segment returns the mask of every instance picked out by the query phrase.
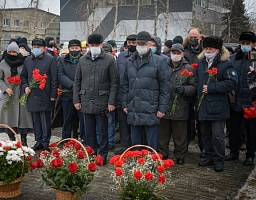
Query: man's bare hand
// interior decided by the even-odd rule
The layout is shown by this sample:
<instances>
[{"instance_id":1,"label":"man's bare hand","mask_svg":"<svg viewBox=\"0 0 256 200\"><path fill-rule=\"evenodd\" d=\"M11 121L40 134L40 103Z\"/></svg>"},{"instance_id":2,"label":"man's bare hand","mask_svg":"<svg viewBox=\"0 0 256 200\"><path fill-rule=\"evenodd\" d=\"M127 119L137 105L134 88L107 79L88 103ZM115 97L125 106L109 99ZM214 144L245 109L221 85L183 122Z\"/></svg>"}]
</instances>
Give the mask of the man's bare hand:
<instances>
[{"instance_id":1,"label":"man's bare hand","mask_svg":"<svg viewBox=\"0 0 256 200\"><path fill-rule=\"evenodd\" d=\"M9 96L12 96L13 94L13 90L9 88L6 89L6 94L7 92Z\"/></svg>"},{"instance_id":2,"label":"man's bare hand","mask_svg":"<svg viewBox=\"0 0 256 200\"><path fill-rule=\"evenodd\" d=\"M75 103L74 105L77 110L81 110L81 103Z\"/></svg>"},{"instance_id":3,"label":"man's bare hand","mask_svg":"<svg viewBox=\"0 0 256 200\"><path fill-rule=\"evenodd\" d=\"M113 105L109 105L108 103L108 111L111 112L115 110L115 106Z\"/></svg>"},{"instance_id":4,"label":"man's bare hand","mask_svg":"<svg viewBox=\"0 0 256 200\"><path fill-rule=\"evenodd\" d=\"M165 115L166 114L159 111L157 111L157 117L160 118L164 117Z\"/></svg>"},{"instance_id":5,"label":"man's bare hand","mask_svg":"<svg viewBox=\"0 0 256 200\"><path fill-rule=\"evenodd\" d=\"M128 108L123 108L123 110L127 115L128 112Z\"/></svg>"},{"instance_id":6,"label":"man's bare hand","mask_svg":"<svg viewBox=\"0 0 256 200\"><path fill-rule=\"evenodd\" d=\"M31 91L28 86L27 88L26 86L25 91L26 94L30 94L31 92Z\"/></svg>"}]
</instances>

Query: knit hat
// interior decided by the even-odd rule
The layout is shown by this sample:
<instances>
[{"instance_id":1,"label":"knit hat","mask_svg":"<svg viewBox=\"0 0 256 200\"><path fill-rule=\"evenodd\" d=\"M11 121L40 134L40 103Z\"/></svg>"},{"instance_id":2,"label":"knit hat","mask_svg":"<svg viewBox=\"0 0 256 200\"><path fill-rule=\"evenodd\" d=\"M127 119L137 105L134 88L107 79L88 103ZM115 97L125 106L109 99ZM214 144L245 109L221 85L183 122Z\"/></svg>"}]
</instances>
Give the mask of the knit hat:
<instances>
[{"instance_id":1,"label":"knit hat","mask_svg":"<svg viewBox=\"0 0 256 200\"><path fill-rule=\"evenodd\" d=\"M77 46L81 47L81 42L80 41L76 39L73 39L69 41L68 48L72 46Z\"/></svg>"},{"instance_id":2,"label":"knit hat","mask_svg":"<svg viewBox=\"0 0 256 200\"><path fill-rule=\"evenodd\" d=\"M132 34L128 36L127 36L126 40L128 40L135 41L137 36L137 34Z\"/></svg>"},{"instance_id":3,"label":"knit hat","mask_svg":"<svg viewBox=\"0 0 256 200\"><path fill-rule=\"evenodd\" d=\"M113 47L117 47L115 40L110 40L106 42L111 45Z\"/></svg>"},{"instance_id":4,"label":"knit hat","mask_svg":"<svg viewBox=\"0 0 256 200\"><path fill-rule=\"evenodd\" d=\"M136 38L136 42L147 42L151 40L151 35L146 31L143 31L139 32Z\"/></svg>"},{"instance_id":5,"label":"knit hat","mask_svg":"<svg viewBox=\"0 0 256 200\"><path fill-rule=\"evenodd\" d=\"M107 43L104 43L102 47L103 50L108 52L112 52L112 48L111 44Z\"/></svg>"},{"instance_id":6,"label":"knit hat","mask_svg":"<svg viewBox=\"0 0 256 200\"><path fill-rule=\"evenodd\" d=\"M178 43L174 44L173 44L171 48L171 51L175 51L175 50L183 53L184 52L184 48L182 44Z\"/></svg>"},{"instance_id":7,"label":"knit hat","mask_svg":"<svg viewBox=\"0 0 256 200\"><path fill-rule=\"evenodd\" d=\"M13 51L17 53L19 53L19 48L16 42L12 42L8 45L7 50L7 52Z\"/></svg>"},{"instance_id":8,"label":"knit hat","mask_svg":"<svg viewBox=\"0 0 256 200\"><path fill-rule=\"evenodd\" d=\"M203 41L203 46L204 48L209 47L215 48L217 49L221 49L223 44L223 40L219 37L215 36L208 36L210 37L205 37Z\"/></svg>"},{"instance_id":9,"label":"knit hat","mask_svg":"<svg viewBox=\"0 0 256 200\"><path fill-rule=\"evenodd\" d=\"M69 49L63 48L65 49L61 49L59 54L62 55L64 53L68 54L69 53Z\"/></svg>"},{"instance_id":10,"label":"knit hat","mask_svg":"<svg viewBox=\"0 0 256 200\"><path fill-rule=\"evenodd\" d=\"M85 48L86 46L86 40L85 40L81 42L81 47Z\"/></svg>"},{"instance_id":11,"label":"knit hat","mask_svg":"<svg viewBox=\"0 0 256 200\"><path fill-rule=\"evenodd\" d=\"M97 33L93 34L90 34L88 37L88 41L87 39L88 43L89 44L102 44L103 40L103 36L100 34L95 34Z\"/></svg>"},{"instance_id":12,"label":"knit hat","mask_svg":"<svg viewBox=\"0 0 256 200\"><path fill-rule=\"evenodd\" d=\"M241 34L239 38L239 41L250 41L254 43L255 43L256 39L255 34L252 32L245 32L241 33Z\"/></svg>"},{"instance_id":13,"label":"knit hat","mask_svg":"<svg viewBox=\"0 0 256 200\"><path fill-rule=\"evenodd\" d=\"M173 43L177 43L182 44L183 42L183 38L181 36L177 36L173 38Z\"/></svg>"},{"instance_id":14,"label":"knit hat","mask_svg":"<svg viewBox=\"0 0 256 200\"><path fill-rule=\"evenodd\" d=\"M42 39L40 38L36 38L32 40L32 47L34 45L38 45L44 47L46 46L46 42Z\"/></svg>"},{"instance_id":15,"label":"knit hat","mask_svg":"<svg viewBox=\"0 0 256 200\"><path fill-rule=\"evenodd\" d=\"M166 45L164 46L168 46L166 47L171 48L173 43L173 41L171 40L166 40L164 44Z\"/></svg>"}]
</instances>

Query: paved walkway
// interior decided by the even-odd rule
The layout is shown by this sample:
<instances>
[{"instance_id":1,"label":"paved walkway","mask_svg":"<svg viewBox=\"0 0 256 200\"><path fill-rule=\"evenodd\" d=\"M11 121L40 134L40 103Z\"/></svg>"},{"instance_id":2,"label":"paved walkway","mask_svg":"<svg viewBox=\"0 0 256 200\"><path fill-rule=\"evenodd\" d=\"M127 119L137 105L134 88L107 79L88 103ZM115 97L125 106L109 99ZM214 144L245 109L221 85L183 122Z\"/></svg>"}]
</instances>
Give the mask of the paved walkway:
<instances>
[{"instance_id":1,"label":"paved walkway","mask_svg":"<svg viewBox=\"0 0 256 200\"><path fill-rule=\"evenodd\" d=\"M245 157L245 152L242 152L239 160L237 161L225 162L225 167L223 172L215 173L212 167L199 167L197 164L200 159L198 158L199 153L196 141L193 141L189 147L189 152L187 156L185 165L181 166L175 166L171 168L173 185L165 189L162 194L166 199L183 200L229 200L233 199L242 200L256 200L256 168L243 166L243 161ZM111 191L109 186L113 184L110 176L113 166L109 164L99 168L99 176L95 178L91 184L91 189L89 193L83 197L83 199L90 200L113 200L118 199L118 195L116 191ZM32 172L26 175L21 185L22 195L13 200L51 200L56 198L50 187L41 187L42 183L40 178L40 174ZM52 142L60 140L60 133L58 129L53 131ZM29 141L28 142L29 146L33 146L34 142L34 138L31 133L28 137ZM4 134L0 134L0 141L9 138ZM113 152L109 152L109 157L114 156Z\"/></svg>"}]
</instances>

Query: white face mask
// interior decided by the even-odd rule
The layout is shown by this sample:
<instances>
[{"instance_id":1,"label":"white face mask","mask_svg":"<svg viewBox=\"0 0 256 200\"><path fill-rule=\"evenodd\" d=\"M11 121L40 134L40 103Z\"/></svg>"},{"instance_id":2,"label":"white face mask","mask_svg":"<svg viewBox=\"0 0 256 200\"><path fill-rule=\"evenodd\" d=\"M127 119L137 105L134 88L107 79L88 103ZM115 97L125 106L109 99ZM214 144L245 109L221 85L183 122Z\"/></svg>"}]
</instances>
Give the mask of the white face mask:
<instances>
[{"instance_id":1,"label":"white face mask","mask_svg":"<svg viewBox=\"0 0 256 200\"><path fill-rule=\"evenodd\" d=\"M139 55L143 55L147 53L148 51L147 46L141 46L137 45L136 48L137 51Z\"/></svg>"},{"instance_id":2,"label":"white face mask","mask_svg":"<svg viewBox=\"0 0 256 200\"><path fill-rule=\"evenodd\" d=\"M218 54L215 52L211 52L209 53L205 52L204 54L207 60L208 58L208 60L213 58Z\"/></svg>"},{"instance_id":3,"label":"white face mask","mask_svg":"<svg viewBox=\"0 0 256 200\"><path fill-rule=\"evenodd\" d=\"M171 60L175 62L179 62L182 58L182 56L180 55L175 54L171 54Z\"/></svg>"},{"instance_id":4,"label":"white face mask","mask_svg":"<svg viewBox=\"0 0 256 200\"><path fill-rule=\"evenodd\" d=\"M90 47L90 51L93 56L97 56L101 53L101 49L100 46L95 46L97 47Z\"/></svg>"}]
</instances>

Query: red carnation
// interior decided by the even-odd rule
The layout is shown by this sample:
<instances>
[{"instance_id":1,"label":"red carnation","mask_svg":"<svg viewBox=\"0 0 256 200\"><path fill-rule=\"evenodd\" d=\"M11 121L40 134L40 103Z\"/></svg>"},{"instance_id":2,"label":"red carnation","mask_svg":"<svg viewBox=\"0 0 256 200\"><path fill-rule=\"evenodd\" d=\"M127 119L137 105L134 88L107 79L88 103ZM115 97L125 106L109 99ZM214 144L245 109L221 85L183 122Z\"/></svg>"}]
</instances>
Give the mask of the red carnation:
<instances>
[{"instance_id":1,"label":"red carnation","mask_svg":"<svg viewBox=\"0 0 256 200\"><path fill-rule=\"evenodd\" d=\"M60 150L53 150L52 153L52 155L56 157L60 157Z\"/></svg>"},{"instance_id":2,"label":"red carnation","mask_svg":"<svg viewBox=\"0 0 256 200\"><path fill-rule=\"evenodd\" d=\"M3 150L9 151L7 150L10 150L10 146L5 146L4 145Z\"/></svg>"},{"instance_id":3,"label":"red carnation","mask_svg":"<svg viewBox=\"0 0 256 200\"><path fill-rule=\"evenodd\" d=\"M123 170L120 168L116 168L115 172L116 176L121 176L123 174Z\"/></svg>"},{"instance_id":4,"label":"red carnation","mask_svg":"<svg viewBox=\"0 0 256 200\"><path fill-rule=\"evenodd\" d=\"M94 151L90 146L86 146L86 150L89 155L94 155Z\"/></svg>"},{"instance_id":5,"label":"red carnation","mask_svg":"<svg viewBox=\"0 0 256 200\"><path fill-rule=\"evenodd\" d=\"M160 175L158 179L158 182L164 184L166 180L164 175Z\"/></svg>"},{"instance_id":6,"label":"red carnation","mask_svg":"<svg viewBox=\"0 0 256 200\"><path fill-rule=\"evenodd\" d=\"M132 150L133 157L141 157L142 156L142 152L137 150L133 151Z\"/></svg>"},{"instance_id":7,"label":"red carnation","mask_svg":"<svg viewBox=\"0 0 256 200\"><path fill-rule=\"evenodd\" d=\"M195 69L193 70L197 70L198 66L198 64L196 63L192 63L191 66Z\"/></svg>"},{"instance_id":8,"label":"red carnation","mask_svg":"<svg viewBox=\"0 0 256 200\"><path fill-rule=\"evenodd\" d=\"M150 172L146 172L144 175L146 181L147 180L149 181L153 179L154 174Z\"/></svg>"},{"instance_id":9,"label":"red carnation","mask_svg":"<svg viewBox=\"0 0 256 200\"><path fill-rule=\"evenodd\" d=\"M97 155L96 160L96 165L103 166L103 157L101 155Z\"/></svg>"},{"instance_id":10,"label":"red carnation","mask_svg":"<svg viewBox=\"0 0 256 200\"><path fill-rule=\"evenodd\" d=\"M57 142L50 144L49 147L50 149L58 147L57 146Z\"/></svg>"},{"instance_id":11,"label":"red carnation","mask_svg":"<svg viewBox=\"0 0 256 200\"><path fill-rule=\"evenodd\" d=\"M62 158L57 158L53 160L54 162L54 166L57 167L61 167L63 165L63 161Z\"/></svg>"},{"instance_id":12,"label":"red carnation","mask_svg":"<svg viewBox=\"0 0 256 200\"><path fill-rule=\"evenodd\" d=\"M139 158L138 161L138 163L142 165L145 164L145 159L143 158Z\"/></svg>"},{"instance_id":13,"label":"red carnation","mask_svg":"<svg viewBox=\"0 0 256 200\"><path fill-rule=\"evenodd\" d=\"M116 155L112 157L109 162L111 164L113 164L120 159L120 155Z\"/></svg>"},{"instance_id":14,"label":"red carnation","mask_svg":"<svg viewBox=\"0 0 256 200\"><path fill-rule=\"evenodd\" d=\"M77 158L79 159L83 159L87 156L86 155L82 150L78 150L77 154Z\"/></svg>"},{"instance_id":15,"label":"red carnation","mask_svg":"<svg viewBox=\"0 0 256 200\"><path fill-rule=\"evenodd\" d=\"M44 165L43 161L40 159L39 159L35 162L36 168L42 168Z\"/></svg>"},{"instance_id":16,"label":"red carnation","mask_svg":"<svg viewBox=\"0 0 256 200\"><path fill-rule=\"evenodd\" d=\"M123 163L123 161L121 160L119 160L115 162L114 165L116 167L122 167Z\"/></svg>"},{"instance_id":17,"label":"red carnation","mask_svg":"<svg viewBox=\"0 0 256 200\"><path fill-rule=\"evenodd\" d=\"M142 155L146 155L151 154L151 152L147 150L143 149L141 150L142 154Z\"/></svg>"},{"instance_id":18,"label":"red carnation","mask_svg":"<svg viewBox=\"0 0 256 200\"><path fill-rule=\"evenodd\" d=\"M21 148L22 146L21 142L18 142L14 145L18 148Z\"/></svg>"},{"instance_id":19,"label":"red carnation","mask_svg":"<svg viewBox=\"0 0 256 200\"><path fill-rule=\"evenodd\" d=\"M31 161L33 157L31 156L30 156L26 157L26 159L27 161Z\"/></svg>"},{"instance_id":20,"label":"red carnation","mask_svg":"<svg viewBox=\"0 0 256 200\"><path fill-rule=\"evenodd\" d=\"M32 162L30 163L29 164L31 173L36 167L36 162Z\"/></svg>"},{"instance_id":21,"label":"red carnation","mask_svg":"<svg viewBox=\"0 0 256 200\"><path fill-rule=\"evenodd\" d=\"M157 171L160 173L164 173L165 171L164 165L163 167L162 165L157 167Z\"/></svg>"},{"instance_id":22,"label":"red carnation","mask_svg":"<svg viewBox=\"0 0 256 200\"><path fill-rule=\"evenodd\" d=\"M174 161L170 159L166 159L168 160L163 160L164 167L167 168L171 168L169 167L174 166Z\"/></svg>"},{"instance_id":23,"label":"red carnation","mask_svg":"<svg viewBox=\"0 0 256 200\"><path fill-rule=\"evenodd\" d=\"M96 171L97 168L95 163L92 162L88 164L88 170L92 171Z\"/></svg>"},{"instance_id":24,"label":"red carnation","mask_svg":"<svg viewBox=\"0 0 256 200\"><path fill-rule=\"evenodd\" d=\"M159 158L158 154L152 154L152 159L155 161L157 161Z\"/></svg>"},{"instance_id":25,"label":"red carnation","mask_svg":"<svg viewBox=\"0 0 256 200\"><path fill-rule=\"evenodd\" d=\"M68 167L69 171L73 174L77 172L78 168L78 165L76 163L72 162L71 161L68 165Z\"/></svg>"},{"instance_id":26,"label":"red carnation","mask_svg":"<svg viewBox=\"0 0 256 200\"><path fill-rule=\"evenodd\" d=\"M135 170L133 176L138 180L140 180L142 177L142 172L137 170Z\"/></svg>"}]
</instances>

